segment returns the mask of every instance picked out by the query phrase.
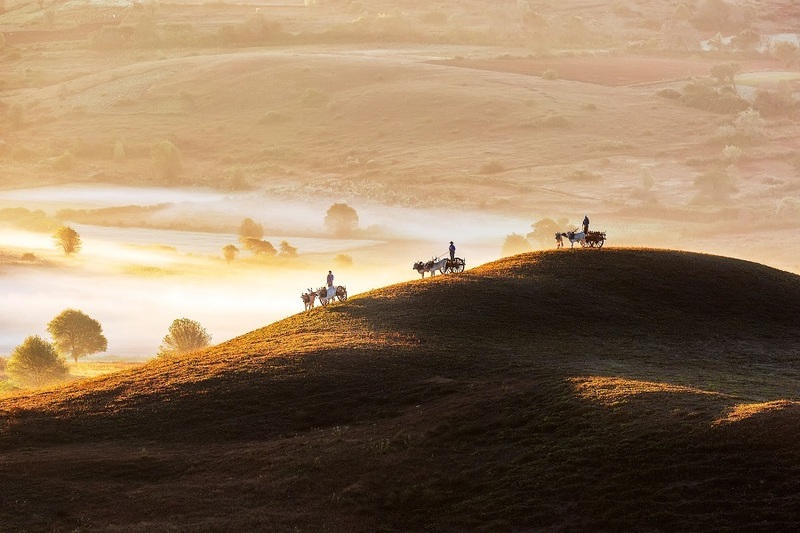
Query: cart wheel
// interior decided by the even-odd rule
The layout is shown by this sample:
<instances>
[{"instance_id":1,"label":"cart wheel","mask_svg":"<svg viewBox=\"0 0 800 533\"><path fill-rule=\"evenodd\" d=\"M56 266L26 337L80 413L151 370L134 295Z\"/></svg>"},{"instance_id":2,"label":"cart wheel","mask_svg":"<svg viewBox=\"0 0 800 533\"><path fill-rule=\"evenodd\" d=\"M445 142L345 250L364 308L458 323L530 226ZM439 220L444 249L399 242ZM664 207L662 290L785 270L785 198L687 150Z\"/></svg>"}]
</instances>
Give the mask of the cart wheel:
<instances>
[{"instance_id":1,"label":"cart wheel","mask_svg":"<svg viewBox=\"0 0 800 533\"><path fill-rule=\"evenodd\" d=\"M341 295L337 295L338 301L342 302L347 300L348 296L347 295L346 289Z\"/></svg>"},{"instance_id":2,"label":"cart wheel","mask_svg":"<svg viewBox=\"0 0 800 533\"><path fill-rule=\"evenodd\" d=\"M597 246L598 248L602 248L603 245L605 240L603 239L599 241L598 240Z\"/></svg>"},{"instance_id":3,"label":"cart wheel","mask_svg":"<svg viewBox=\"0 0 800 533\"><path fill-rule=\"evenodd\" d=\"M464 271L465 265L465 261L461 259L458 259L452 269L453 272L460 273Z\"/></svg>"},{"instance_id":4,"label":"cart wheel","mask_svg":"<svg viewBox=\"0 0 800 533\"><path fill-rule=\"evenodd\" d=\"M323 307L329 305L327 304L331 301L329 299L325 298L321 298L320 301Z\"/></svg>"}]
</instances>

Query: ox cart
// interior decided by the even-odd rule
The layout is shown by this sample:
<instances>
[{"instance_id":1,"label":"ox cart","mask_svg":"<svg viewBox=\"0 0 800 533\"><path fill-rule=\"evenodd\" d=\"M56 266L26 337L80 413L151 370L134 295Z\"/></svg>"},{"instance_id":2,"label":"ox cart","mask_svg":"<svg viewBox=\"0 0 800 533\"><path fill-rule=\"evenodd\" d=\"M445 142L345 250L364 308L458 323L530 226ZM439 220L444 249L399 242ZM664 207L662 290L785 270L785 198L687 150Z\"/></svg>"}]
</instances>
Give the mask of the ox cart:
<instances>
[{"instance_id":1,"label":"ox cart","mask_svg":"<svg viewBox=\"0 0 800 533\"><path fill-rule=\"evenodd\" d=\"M558 248L563 248L563 238L566 238L570 243L570 248L573 248L575 243L579 243L583 248L587 247L594 248L602 248L603 245L606 239L606 232L590 231L586 232L571 231L563 233L559 232L555 234L556 246Z\"/></svg>"},{"instance_id":2,"label":"ox cart","mask_svg":"<svg viewBox=\"0 0 800 533\"><path fill-rule=\"evenodd\" d=\"M606 232L590 231L585 234L585 242L584 247L598 248L602 248L603 245L606 239Z\"/></svg>"},{"instance_id":3,"label":"ox cart","mask_svg":"<svg viewBox=\"0 0 800 533\"><path fill-rule=\"evenodd\" d=\"M317 296L321 304L325 306L335 299L341 302L347 301L347 291L345 286L340 285L335 287L320 287L317 292Z\"/></svg>"},{"instance_id":4,"label":"ox cart","mask_svg":"<svg viewBox=\"0 0 800 533\"><path fill-rule=\"evenodd\" d=\"M433 259L426 262L418 261L413 264L412 269L417 271L424 278L425 273L430 273L431 277L438 271L443 274L450 273L459 273L464 271L465 267L465 260L462 258L456 257L452 259L448 258L438 259Z\"/></svg>"},{"instance_id":5,"label":"ox cart","mask_svg":"<svg viewBox=\"0 0 800 533\"><path fill-rule=\"evenodd\" d=\"M445 266L442 270L442 273L459 273L464 271L465 267L465 260L462 258L456 257L452 259L448 258Z\"/></svg>"}]
</instances>

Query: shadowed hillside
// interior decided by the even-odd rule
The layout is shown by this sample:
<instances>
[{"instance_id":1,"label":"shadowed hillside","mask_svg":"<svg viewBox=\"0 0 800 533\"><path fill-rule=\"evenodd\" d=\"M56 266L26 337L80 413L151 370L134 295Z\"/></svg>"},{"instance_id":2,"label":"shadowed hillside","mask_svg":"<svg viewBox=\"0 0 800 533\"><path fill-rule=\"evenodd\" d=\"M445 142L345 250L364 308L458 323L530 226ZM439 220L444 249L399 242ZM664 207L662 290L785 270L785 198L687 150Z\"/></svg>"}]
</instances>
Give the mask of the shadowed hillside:
<instances>
[{"instance_id":1,"label":"shadowed hillside","mask_svg":"<svg viewBox=\"0 0 800 533\"><path fill-rule=\"evenodd\" d=\"M499 261L463 273L396 285L351 298L348 302L297 315L186 358L153 362L139 369L28 396L4 399L0 410L0 481L6 489L0 503L0 529L11 531L149 531L294 530L307 531L486 530L791 530L800 526L800 447L797 443L800 386L800 277L753 263L707 255L649 250L535 252Z\"/></svg>"}]
</instances>

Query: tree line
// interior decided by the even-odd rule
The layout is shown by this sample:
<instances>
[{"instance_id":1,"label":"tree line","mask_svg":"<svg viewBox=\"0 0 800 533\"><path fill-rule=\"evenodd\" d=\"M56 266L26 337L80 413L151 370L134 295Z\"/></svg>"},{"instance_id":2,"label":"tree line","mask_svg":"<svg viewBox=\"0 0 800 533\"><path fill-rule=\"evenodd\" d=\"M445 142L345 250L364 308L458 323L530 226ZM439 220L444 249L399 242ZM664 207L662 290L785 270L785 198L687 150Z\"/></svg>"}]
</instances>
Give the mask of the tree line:
<instances>
[{"instance_id":1,"label":"tree line","mask_svg":"<svg viewBox=\"0 0 800 533\"><path fill-rule=\"evenodd\" d=\"M66 379L70 371L66 361L68 356L77 364L80 358L107 350L108 342L103 333L101 323L79 310L67 308L47 324L47 330L53 341L47 340L38 335L29 336L19 345L15 347L5 365L5 371L15 385L22 387L39 387ZM169 357L202 349L210 345L211 335L197 322L184 317L173 321L159 348L158 357Z\"/></svg>"}]
</instances>

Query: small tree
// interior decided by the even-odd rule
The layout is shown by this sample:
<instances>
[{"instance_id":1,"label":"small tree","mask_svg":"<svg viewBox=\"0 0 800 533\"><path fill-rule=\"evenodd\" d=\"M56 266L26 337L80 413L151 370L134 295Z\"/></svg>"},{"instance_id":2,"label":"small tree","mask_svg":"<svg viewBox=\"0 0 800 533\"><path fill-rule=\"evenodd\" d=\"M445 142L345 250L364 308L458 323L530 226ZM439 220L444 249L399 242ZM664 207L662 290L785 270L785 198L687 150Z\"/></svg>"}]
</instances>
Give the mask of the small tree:
<instances>
[{"instance_id":1,"label":"small tree","mask_svg":"<svg viewBox=\"0 0 800 533\"><path fill-rule=\"evenodd\" d=\"M169 181L176 179L182 172L181 154L177 147L170 141L165 140L155 144L151 153L153 167L157 176L162 179Z\"/></svg>"},{"instance_id":2,"label":"small tree","mask_svg":"<svg viewBox=\"0 0 800 533\"><path fill-rule=\"evenodd\" d=\"M514 233L506 236L505 240L502 246L501 252L503 256L508 256L531 251L532 249L531 245L524 236Z\"/></svg>"},{"instance_id":3,"label":"small tree","mask_svg":"<svg viewBox=\"0 0 800 533\"><path fill-rule=\"evenodd\" d=\"M15 381L23 386L38 387L63 378L68 374L68 369L66 364L50 343L38 336L31 336L13 350L6 367L6 373Z\"/></svg>"},{"instance_id":4,"label":"small tree","mask_svg":"<svg viewBox=\"0 0 800 533\"><path fill-rule=\"evenodd\" d=\"M359 218L355 209L344 203L334 203L327 211L324 221L324 225L336 236L344 236L349 235L358 228Z\"/></svg>"},{"instance_id":5,"label":"small tree","mask_svg":"<svg viewBox=\"0 0 800 533\"><path fill-rule=\"evenodd\" d=\"M55 346L58 352L72 357L77 364L78 358L95 353L102 352L107 349L107 339L102 333L102 328L99 322L78 310L72 309L66 309L48 323L47 330L53 338Z\"/></svg>"},{"instance_id":6,"label":"small tree","mask_svg":"<svg viewBox=\"0 0 800 533\"><path fill-rule=\"evenodd\" d=\"M53 235L53 239L57 247L62 249L65 255L70 255L80 251L82 244L79 234L72 228L68 226L60 226Z\"/></svg>"},{"instance_id":7,"label":"small tree","mask_svg":"<svg viewBox=\"0 0 800 533\"><path fill-rule=\"evenodd\" d=\"M734 126L738 135L750 140L759 140L765 136L765 121L757 110L750 108L739 113L734 121Z\"/></svg>"},{"instance_id":8,"label":"small tree","mask_svg":"<svg viewBox=\"0 0 800 533\"><path fill-rule=\"evenodd\" d=\"M298 257L297 248L290 245L288 241L284 240L279 245L280 253L279 251L279 256L283 258L289 259L293 259Z\"/></svg>"},{"instance_id":9,"label":"small tree","mask_svg":"<svg viewBox=\"0 0 800 533\"><path fill-rule=\"evenodd\" d=\"M254 256L260 256L275 257L278 253L274 246L269 241L256 239L248 239L245 244L245 247L252 252Z\"/></svg>"},{"instance_id":10,"label":"small tree","mask_svg":"<svg viewBox=\"0 0 800 533\"><path fill-rule=\"evenodd\" d=\"M227 263L231 263L235 258L236 254L240 252L240 251L236 246L232 244L228 244L222 248L223 255Z\"/></svg>"},{"instance_id":11,"label":"small tree","mask_svg":"<svg viewBox=\"0 0 800 533\"><path fill-rule=\"evenodd\" d=\"M741 70L741 64L734 62L727 62L729 63L719 64L712 66L710 72L711 76L717 79L721 83L727 83L734 84L735 75Z\"/></svg>"},{"instance_id":12,"label":"small tree","mask_svg":"<svg viewBox=\"0 0 800 533\"><path fill-rule=\"evenodd\" d=\"M125 159L126 155L124 144L118 140L115 144L113 154L113 158L115 162L121 162Z\"/></svg>"},{"instance_id":13,"label":"small tree","mask_svg":"<svg viewBox=\"0 0 800 533\"><path fill-rule=\"evenodd\" d=\"M24 109L20 103L14 103L9 107L7 112L7 116L9 123L13 129L19 129L23 126L25 122L24 115Z\"/></svg>"},{"instance_id":14,"label":"small tree","mask_svg":"<svg viewBox=\"0 0 800 533\"><path fill-rule=\"evenodd\" d=\"M210 345L211 337L206 331L198 322L185 318L181 318L174 320L169 328L168 333L164 338L160 347L158 355L162 357L167 357L190 352L202 349Z\"/></svg>"},{"instance_id":15,"label":"small tree","mask_svg":"<svg viewBox=\"0 0 800 533\"><path fill-rule=\"evenodd\" d=\"M353 262L353 257L347 254L340 253L336 255L333 259L334 265L339 268L352 266L354 261Z\"/></svg>"},{"instance_id":16,"label":"small tree","mask_svg":"<svg viewBox=\"0 0 800 533\"><path fill-rule=\"evenodd\" d=\"M791 42L785 41L777 41L770 46L770 54L775 58L783 63L786 68L788 68L800 62L800 48Z\"/></svg>"},{"instance_id":17,"label":"small tree","mask_svg":"<svg viewBox=\"0 0 800 533\"><path fill-rule=\"evenodd\" d=\"M264 235L264 229L262 225L257 223L250 218L245 218L241 223L238 230L238 233L240 240L249 238L262 239Z\"/></svg>"}]
</instances>

